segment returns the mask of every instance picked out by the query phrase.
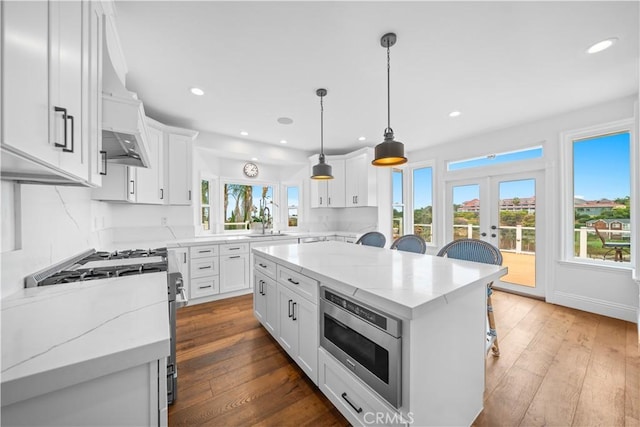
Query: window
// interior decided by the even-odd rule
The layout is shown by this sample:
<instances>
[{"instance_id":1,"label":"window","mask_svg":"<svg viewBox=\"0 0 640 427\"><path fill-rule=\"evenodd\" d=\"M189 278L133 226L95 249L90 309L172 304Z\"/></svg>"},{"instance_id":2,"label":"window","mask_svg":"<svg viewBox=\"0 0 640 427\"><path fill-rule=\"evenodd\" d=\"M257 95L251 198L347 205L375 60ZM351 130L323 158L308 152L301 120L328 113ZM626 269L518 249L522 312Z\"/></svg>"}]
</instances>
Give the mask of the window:
<instances>
[{"instance_id":1,"label":"window","mask_svg":"<svg viewBox=\"0 0 640 427\"><path fill-rule=\"evenodd\" d=\"M399 169L392 169L392 207L393 211L392 220L392 236L394 240L398 237L404 235L404 212L403 189L403 171Z\"/></svg>"},{"instance_id":2,"label":"window","mask_svg":"<svg viewBox=\"0 0 640 427\"><path fill-rule=\"evenodd\" d=\"M482 157L455 161L451 161L447 163L447 169L450 171L485 166L489 166L516 161L541 158L543 154L542 147L535 147L511 152L495 154L490 154Z\"/></svg>"},{"instance_id":3,"label":"window","mask_svg":"<svg viewBox=\"0 0 640 427\"><path fill-rule=\"evenodd\" d=\"M631 158L630 153L630 133L627 131L602 133L583 137L571 138L571 159L573 188L572 199L572 230L573 257L581 259L594 259L627 263L631 262L630 249L631 234L630 211Z\"/></svg>"},{"instance_id":4,"label":"window","mask_svg":"<svg viewBox=\"0 0 640 427\"><path fill-rule=\"evenodd\" d=\"M297 227L298 225L299 196L299 189L296 185L296 187L287 187L287 223L288 227Z\"/></svg>"},{"instance_id":5,"label":"window","mask_svg":"<svg viewBox=\"0 0 640 427\"><path fill-rule=\"evenodd\" d=\"M205 179L201 180L201 221L202 229L207 231L211 229L211 223L210 196L210 181Z\"/></svg>"},{"instance_id":6,"label":"window","mask_svg":"<svg viewBox=\"0 0 640 427\"><path fill-rule=\"evenodd\" d=\"M251 223L255 222L260 223L264 222L268 224L272 222L274 216L273 189L271 185L248 185L233 183L225 183L223 187L223 206L224 230L246 230L251 228Z\"/></svg>"},{"instance_id":7,"label":"window","mask_svg":"<svg viewBox=\"0 0 640 427\"><path fill-rule=\"evenodd\" d=\"M422 236L426 242L433 242L432 226L433 222L433 211L432 194L433 188L432 167L413 168L413 233Z\"/></svg>"}]
</instances>

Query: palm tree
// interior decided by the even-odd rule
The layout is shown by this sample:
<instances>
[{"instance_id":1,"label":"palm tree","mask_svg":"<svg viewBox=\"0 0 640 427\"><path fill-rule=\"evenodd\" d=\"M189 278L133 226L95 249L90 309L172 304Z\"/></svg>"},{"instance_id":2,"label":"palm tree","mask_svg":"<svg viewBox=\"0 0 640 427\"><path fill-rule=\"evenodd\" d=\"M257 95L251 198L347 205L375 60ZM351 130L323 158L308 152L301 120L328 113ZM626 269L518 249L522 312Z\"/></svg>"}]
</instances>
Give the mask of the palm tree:
<instances>
[{"instance_id":1,"label":"palm tree","mask_svg":"<svg viewBox=\"0 0 640 427\"><path fill-rule=\"evenodd\" d=\"M235 184L228 184L226 187L225 196L228 194L235 198L235 207L230 218L231 222L235 222L241 217L240 204L241 201L244 196L245 189L245 185ZM226 209L225 214L226 216Z\"/></svg>"}]
</instances>

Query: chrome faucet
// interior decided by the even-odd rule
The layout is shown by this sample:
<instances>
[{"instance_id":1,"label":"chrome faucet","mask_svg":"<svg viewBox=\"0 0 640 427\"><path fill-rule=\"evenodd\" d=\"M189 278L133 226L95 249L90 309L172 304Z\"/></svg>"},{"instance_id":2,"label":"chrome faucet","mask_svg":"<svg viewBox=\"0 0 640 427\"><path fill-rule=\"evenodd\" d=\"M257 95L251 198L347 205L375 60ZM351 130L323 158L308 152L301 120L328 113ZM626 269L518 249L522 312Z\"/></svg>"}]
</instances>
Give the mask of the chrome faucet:
<instances>
[{"instance_id":1,"label":"chrome faucet","mask_svg":"<svg viewBox=\"0 0 640 427\"><path fill-rule=\"evenodd\" d=\"M262 222L262 234L265 234L265 226L266 222L268 224L270 216L270 212L269 208L265 206L263 209Z\"/></svg>"}]
</instances>

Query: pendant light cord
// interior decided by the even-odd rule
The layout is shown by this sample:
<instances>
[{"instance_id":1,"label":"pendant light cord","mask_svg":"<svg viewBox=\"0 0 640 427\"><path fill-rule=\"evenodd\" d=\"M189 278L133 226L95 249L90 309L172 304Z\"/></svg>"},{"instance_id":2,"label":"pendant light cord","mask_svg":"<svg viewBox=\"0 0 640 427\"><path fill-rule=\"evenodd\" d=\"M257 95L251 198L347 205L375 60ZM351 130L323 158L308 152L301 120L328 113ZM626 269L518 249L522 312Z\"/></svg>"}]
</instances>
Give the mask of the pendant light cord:
<instances>
[{"instance_id":1,"label":"pendant light cord","mask_svg":"<svg viewBox=\"0 0 640 427\"><path fill-rule=\"evenodd\" d=\"M321 157L324 158L323 147L323 96L320 96L321 116Z\"/></svg>"},{"instance_id":2,"label":"pendant light cord","mask_svg":"<svg viewBox=\"0 0 640 427\"><path fill-rule=\"evenodd\" d=\"M387 41L387 102L388 120L388 124L387 128L385 132L393 132L390 126L390 48L389 41Z\"/></svg>"}]
</instances>

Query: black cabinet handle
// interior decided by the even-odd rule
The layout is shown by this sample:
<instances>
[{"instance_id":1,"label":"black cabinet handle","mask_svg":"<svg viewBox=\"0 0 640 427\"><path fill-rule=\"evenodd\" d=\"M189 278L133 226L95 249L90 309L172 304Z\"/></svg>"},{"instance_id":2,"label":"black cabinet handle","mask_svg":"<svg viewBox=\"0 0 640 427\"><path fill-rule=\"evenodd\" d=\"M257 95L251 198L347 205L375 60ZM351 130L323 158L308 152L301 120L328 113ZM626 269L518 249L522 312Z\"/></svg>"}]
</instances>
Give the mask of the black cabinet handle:
<instances>
[{"instance_id":1,"label":"black cabinet handle","mask_svg":"<svg viewBox=\"0 0 640 427\"><path fill-rule=\"evenodd\" d=\"M160 198L161 200L164 199L164 191L161 187L160 192Z\"/></svg>"},{"instance_id":2,"label":"black cabinet handle","mask_svg":"<svg viewBox=\"0 0 640 427\"><path fill-rule=\"evenodd\" d=\"M205 289L210 288L213 286L211 285L207 285L205 286L199 286L199 289Z\"/></svg>"},{"instance_id":3,"label":"black cabinet handle","mask_svg":"<svg viewBox=\"0 0 640 427\"><path fill-rule=\"evenodd\" d=\"M259 280L259 285L258 292L262 295L264 295L263 290L263 281L261 280Z\"/></svg>"},{"instance_id":4,"label":"black cabinet handle","mask_svg":"<svg viewBox=\"0 0 640 427\"><path fill-rule=\"evenodd\" d=\"M265 265L261 263L258 264L258 265L263 268L267 268L267 265Z\"/></svg>"},{"instance_id":5,"label":"black cabinet handle","mask_svg":"<svg viewBox=\"0 0 640 427\"><path fill-rule=\"evenodd\" d=\"M362 408L361 407L357 407L348 399L347 394L346 392L343 392L341 396L357 413L361 413L362 412Z\"/></svg>"},{"instance_id":6,"label":"black cabinet handle","mask_svg":"<svg viewBox=\"0 0 640 427\"><path fill-rule=\"evenodd\" d=\"M297 281L295 281L291 278L286 279L291 283L297 285L299 285L299 282Z\"/></svg>"},{"instance_id":7,"label":"black cabinet handle","mask_svg":"<svg viewBox=\"0 0 640 427\"><path fill-rule=\"evenodd\" d=\"M296 310L297 302L293 302L292 307L292 320L295 321L297 320L296 314Z\"/></svg>"},{"instance_id":8,"label":"black cabinet handle","mask_svg":"<svg viewBox=\"0 0 640 427\"><path fill-rule=\"evenodd\" d=\"M209 269L211 268L211 265L206 265L208 266L199 267L200 270Z\"/></svg>"},{"instance_id":9,"label":"black cabinet handle","mask_svg":"<svg viewBox=\"0 0 640 427\"><path fill-rule=\"evenodd\" d=\"M496 236L496 234L491 234L491 237L495 238Z\"/></svg>"},{"instance_id":10,"label":"black cabinet handle","mask_svg":"<svg viewBox=\"0 0 640 427\"><path fill-rule=\"evenodd\" d=\"M191 190L189 190L188 193L188 200L191 201Z\"/></svg>"},{"instance_id":11,"label":"black cabinet handle","mask_svg":"<svg viewBox=\"0 0 640 427\"><path fill-rule=\"evenodd\" d=\"M486 237L487 233L485 232L481 233L482 238L483 237Z\"/></svg>"},{"instance_id":12,"label":"black cabinet handle","mask_svg":"<svg viewBox=\"0 0 640 427\"><path fill-rule=\"evenodd\" d=\"M288 300L288 317L291 318L293 316L292 311L292 304L293 300L289 299L291 300Z\"/></svg>"},{"instance_id":13,"label":"black cabinet handle","mask_svg":"<svg viewBox=\"0 0 640 427\"><path fill-rule=\"evenodd\" d=\"M131 185L132 183L130 194L135 194L135 182L134 180L130 180Z\"/></svg>"},{"instance_id":14,"label":"black cabinet handle","mask_svg":"<svg viewBox=\"0 0 640 427\"><path fill-rule=\"evenodd\" d=\"M186 265L187 260L187 256L186 252L184 253L183 254L183 263L185 263Z\"/></svg>"},{"instance_id":15,"label":"black cabinet handle","mask_svg":"<svg viewBox=\"0 0 640 427\"><path fill-rule=\"evenodd\" d=\"M331 204L331 200L329 196L328 198L328 204L330 207Z\"/></svg>"},{"instance_id":16,"label":"black cabinet handle","mask_svg":"<svg viewBox=\"0 0 640 427\"><path fill-rule=\"evenodd\" d=\"M232 250L239 250L242 248L238 247L233 247L235 248L231 248L227 249L231 251Z\"/></svg>"},{"instance_id":17,"label":"black cabinet handle","mask_svg":"<svg viewBox=\"0 0 640 427\"><path fill-rule=\"evenodd\" d=\"M322 197L320 197L319 200L319 204L322 205Z\"/></svg>"},{"instance_id":18,"label":"black cabinet handle","mask_svg":"<svg viewBox=\"0 0 640 427\"><path fill-rule=\"evenodd\" d=\"M238 255L236 256L230 256L229 259L233 259L240 258L240 256Z\"/></svg>"},{"instance_id":19,"label":"black cabinet handle","mask_svg":"<svg viewBox=\"0 0 640 427\"><path fill-rule=\"evenodd\" d=\"M494 225L492 225L491 228L493 230L497 229L498 228Z\"/></svg>"},{"instance_id":20,"label":"black cabinet handle","mask_svg":"<svg viewBox=\"0 0 640 427\"><path fill-rule=\"evenodd\" d=\"M74 117L71 115L67 115L68 119L70 119L71 123L71 149L63 148L63 152L68 152L73 153L74 151Z\"/></svg>"},{"instance_id":21,"label":"black cabinet handle","mask_svg":"<svg viewBox=\"0 0 640 427\"><path fill-rule=\"evenodd\" d=\"M57 112L62 112L62 116L64 125L64 144L61 144L57 142L53 142L56 147L64 148L62 149L66 150L67 144L67 120L68 118L67 113L67 109L62 107L54 106L54 111Z\"/></svg>"},{"instance_id":22,"label":"black cabinet handle","mask_svg":"<svg viewBox=\"0 0 640 427\"><path fill-rule=\"evenodd\" d=\"M103 169L100 173L100 175L107 175L107 152L105 151L101 151L99 152L102 157L102 163Z\"/></svg>"}]
</instances>

